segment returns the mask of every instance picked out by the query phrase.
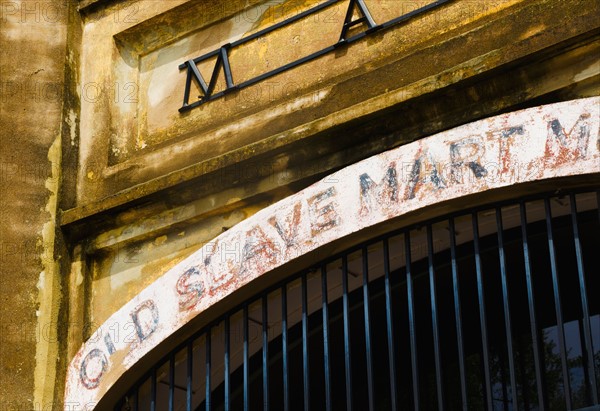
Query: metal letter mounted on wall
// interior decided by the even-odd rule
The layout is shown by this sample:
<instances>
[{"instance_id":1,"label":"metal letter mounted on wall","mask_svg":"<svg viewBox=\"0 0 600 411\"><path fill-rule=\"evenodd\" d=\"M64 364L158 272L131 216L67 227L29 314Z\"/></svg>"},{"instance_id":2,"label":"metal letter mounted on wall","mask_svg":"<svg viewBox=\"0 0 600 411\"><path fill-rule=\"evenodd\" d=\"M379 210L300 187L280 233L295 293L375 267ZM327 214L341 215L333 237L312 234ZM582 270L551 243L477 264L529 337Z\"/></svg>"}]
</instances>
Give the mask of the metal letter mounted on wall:
<instances>
[{"instance_id":1,"label":"metal letter mounted on wall","mask_svg":"<svg viewBox=\"0 0 600 411\"><path fill-rule=\"evenodd\" d=\"M180 70L187 70L187 75L182 106L178 111L186 112L205 103L221 97L230 92L244 88L315 59L332 51L339 47L344 46L360 39L376 31L383 30L405 22L414 17L451 1L452 0L439 0L381 24L375 22L364 0L350 0L338 41L334 44L289 63L237 84L234 81L229 60L229 50L242 45L326 8L343 0L329 0L278 23L234 42L225 44L213 51L185 62L179 65ZM210 79L207 83L198 69L197 64L216 56L217 59ZM192 81L196 83L202 93L195 102L190 103L190 97ZM215 85L222 69L226 82L225 89L215 93ZM349 29L360 25L366 27L364 31L348 37ZM361 17L354 18L355 14Z\"/></svg>"}]
</instances>

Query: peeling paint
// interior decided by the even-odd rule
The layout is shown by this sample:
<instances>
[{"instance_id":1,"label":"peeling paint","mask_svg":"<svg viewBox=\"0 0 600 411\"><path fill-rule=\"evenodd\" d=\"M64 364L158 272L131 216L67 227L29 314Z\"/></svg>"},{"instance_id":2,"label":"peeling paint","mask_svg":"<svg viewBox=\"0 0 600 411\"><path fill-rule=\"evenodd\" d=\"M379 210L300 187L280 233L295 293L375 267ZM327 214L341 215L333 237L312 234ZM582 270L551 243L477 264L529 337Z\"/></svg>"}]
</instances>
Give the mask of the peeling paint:
<instances>
[{"instance_id":1,"label":"peeling paint","mask_svg":"<svg viewBox=\"0 0 600 411\"><path fill-rule=\"evenodd\" d=\"M98 401L123 373L174 332L185 325L212 305L265 273L321 246L364 229L437 203L516 184L566 176L600 173L600 152L597 146L600 120L596 114L600 106L600 96L534 108L486 119L437 134L380 154L352 165L277 203L264 209L220 235L167 272L111 316L98 330L103 336L110 329L117 327L126 335L126 325L134 318L138 336L133 342L121 340L102 341L90 340L82 348L69 366L65 401L71 403L92 403ZM557 160L547 148L550 141L552 149L567 150L569 154ZM87 369L89 357L106 359ZM470 177L462 179L450 178L460 171ZM460 142L467 142L472 150L460 150ZM472 142L480 142L486 150L475 150ZM365 196L383 197L385 201L369 201ZM363 212L366 205L370 206L369 212Z\"/></svg>"},{"instance_id":2,"label":"peeling paint","mask_svg":"<svg viewBox=\"0 0 600 411\"><path fill-rule=\"evenodd\" d=\"M36 346L36 358L34 374L34 404L47 404L53 401L56 375L56 360L59 355L57 340L58 317L61 298L60 268L58 259L54 259L57 202L57 195L59 190L61 155L61 138L59 134L55 139L49 150L47 158L50 162L52 173L45 183L45 187L50 193L45 209L49 216L40 233L44 247L40 257L43 268L40 274L38 284L39 293L38 298L39 309L36 313L38 320L38 327L43 330L43 338L38 338Z\"/></svg>"},{"instance_id":3,"label":"peeling paint","mask_svg":"<svg viewBox=\"0 0 600 411\"><path fill-rule=\"evenodd\" d=\"M76 146L77 142L77 122L78 118L77 115L73 109L70 109L65 119L66 122L69 127L69 131L70 139L71 146Z\"/></svg>"}]
</instances>

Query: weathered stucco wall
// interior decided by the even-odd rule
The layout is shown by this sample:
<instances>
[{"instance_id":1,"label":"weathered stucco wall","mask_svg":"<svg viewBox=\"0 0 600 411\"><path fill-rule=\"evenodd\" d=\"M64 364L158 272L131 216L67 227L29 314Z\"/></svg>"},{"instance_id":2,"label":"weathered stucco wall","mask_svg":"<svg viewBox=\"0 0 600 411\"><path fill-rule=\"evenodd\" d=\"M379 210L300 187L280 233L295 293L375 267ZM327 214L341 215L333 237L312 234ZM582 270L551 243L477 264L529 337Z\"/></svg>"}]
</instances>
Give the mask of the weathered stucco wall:
<instances>
[{"instance_id":1,"label":"weathered stucco wall","mask_svg":"<svg viewBox=\"0 0 600 411\"><path fill-rule=\"evenodd\" d=\"M600 94L600 66L599 3L592 0L501 0L495 1L455 0L387 30L382 30L296 68L186 112L180 113L187 72L178 68L182 62L283 20L326 0L237 0L225 1L85 0L61 1L7 0L0 3L2 156L1 163L2 247L1 306L0 401L27 409L60 403L66 365L98 326L150 284L203 245L264 208L303 189L324 176L363 159L429 135L496 114L532 106ZM333 6L229 52L236 84L337 41L349 1L341 0ZM428 0L365 0L378 24L432 3ZM210 76L214 59L198 65L205 79ZM223 73L219 74L217 90L224 87Z\"/></svg>"},{"instance_id":2,"label":"weathered stucco wall","mask_svg":"<svg viewBox=\"0 0 600 411\"><path fill-rule=\"evenodd\" d=\"M77 75L76 101L68 116L76 126L71 139L64 140L77 154L65 154L65 167L79 170L63 188L61 224L74 244L79 244L84 278L71 296L72 301L85 300L85 309L71 319L88 324L78 338L84 339L113 312L198 247L267 206L295 192L332 171L382 151L466 122L526 106L597 94L599 73L598 2L582 0L573 3L544 0L453 1L428 11L403 24L380 31L288 71L180 114L187 72L178 68L181 63L274 24L324 1L230 2L181 2L92 2L84 11L79 57L71 68ZM342 1L228 52L236 84L337 42L349 2ZM379 24L432 3L390 0L365 3ZM197 66L208 82L215 60L215 57ZM190 104L201 91L193 83ZM216 91L225 87L221 69Z\"/></svg>"},{"instance_id":3,"label":"weathered stucco wall","mask_svg":"<svg viewBox=\"0 0 600 411\"><path fill-rule=\"evenodd\" d=\"M67 222L110 204L101 200L112 196L111 206L143 196L172 185L175 180L184 181L268 151L286 146L344 122L341 113L346 112L350 118L362 117L501 67L570 38L582 35L594 29L599 6L593 1L554 2L547 0L504 0L488 3L464 0L449 2L394 27L374 32L364 39L335 50L307 63L184 113L180 113L187 75L179 66L188 60L240 39L323 1L258 2L248 5L233 1L225 9L219 3L169 2L140 1L126 7L119 4L100 13L90 13L83 27L81 58L81 128L79 160L83 172L79 174L71 211L64 214ZM312 15L232 49L229 56L234 82L239 83L336 43L341 32L348 1L340 1ZM431 2L389 0L367 3L377 23L384 23ZM215 57L198 64L198 70L208 82L216 61ZM192 81L191 102L197 101L200 89ZM594 75L589 66L580 69L581 80ZM235 153L236 157L224 157L217 163L210 161L228 152ZM218 92L224 87L223 73L219 72Z\"/></svg>"},{"instance_id":4,"label":"weathered stucco wall","mask_svg":"<svg viewBox=\"0 0 600 411\"><path fill-rule=\"evenodd\" d=\"M47 410L59 407L62 401L54 398L55 390L62 391L63 385L56 373L59 356L58 325L62 288L59 266L60 256L55 254L57 197L61 171L61 122L67 30L67 10L70 2L2 1L0 7L0 195L2 215L0 222L1 267L0 272L0 410Z\"/></svg>"}]
</instances>

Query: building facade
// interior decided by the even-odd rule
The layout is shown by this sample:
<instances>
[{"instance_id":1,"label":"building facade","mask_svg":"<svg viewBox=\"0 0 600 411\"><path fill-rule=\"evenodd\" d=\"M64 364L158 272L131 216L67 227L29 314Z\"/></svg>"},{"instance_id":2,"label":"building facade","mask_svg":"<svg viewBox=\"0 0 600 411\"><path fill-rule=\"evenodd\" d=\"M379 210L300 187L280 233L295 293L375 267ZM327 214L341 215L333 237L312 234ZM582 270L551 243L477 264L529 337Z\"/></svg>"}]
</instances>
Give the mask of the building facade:
<instances>
[{"instance_id":1,"label":"building facade","mask_svg":"<svg viewBox=\"0 0 600 411\"><path fill-rule=\"evenodd\" d=\"M409 1L398 0L174 1L83 0L64 3L19 1L2 3L2 61L3 196L7 218L3 219L2 404L6 409L230 410L245 409L479 409L526 410L599 409L600 351L599 259L594 252L600 238L600 114L599 3L587 0Z\"/></svg>"}]
</instances>

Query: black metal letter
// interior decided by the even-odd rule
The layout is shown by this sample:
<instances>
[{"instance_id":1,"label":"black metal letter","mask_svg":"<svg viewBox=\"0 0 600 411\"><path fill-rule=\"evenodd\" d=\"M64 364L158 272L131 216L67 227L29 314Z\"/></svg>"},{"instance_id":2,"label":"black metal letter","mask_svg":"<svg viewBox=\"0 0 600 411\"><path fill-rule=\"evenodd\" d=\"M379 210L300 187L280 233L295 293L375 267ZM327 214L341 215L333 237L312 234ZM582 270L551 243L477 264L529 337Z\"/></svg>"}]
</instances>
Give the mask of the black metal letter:
<instances>
[{"instance_id":1,"label":"black metal letter","mask_svg":"<svg viewBox=\"0 0 600 411\"><path fill-rule=\"evenodd\" d=\"M180 109L181 112L189 103L189 97L192 80L195 80L197 84L201 89L204 95L199 97L204 102L209 100L215 88L219 73L222 67L225 76L226 84L226 88L224 92L230 91L236 88L233 81L228 55L230 44L224 44L219 50L217 54L217 58L209 83L207 84L198 69L196 59L189 60L180 66L180 69L187 68L187 73L186 84L184 94L183 105Z\"/></svg>"},{"instance_id":2,"label":"black metal letter","mask_svg":"<svg viewBox=\"0 0 600 411\"><path fill-rule=\"evenodd\" d=\"M350 0L348 8L342 29L338 44L342 44L348 41L346 37L350 28L354 26L359 24L366 23L368 27L368 30L373 30L381 26L377 26L363 0ZM363 16L355 20L351 20L353 19L355 7L357 7L359 15Z\"/></svg>"}]
</instances>

